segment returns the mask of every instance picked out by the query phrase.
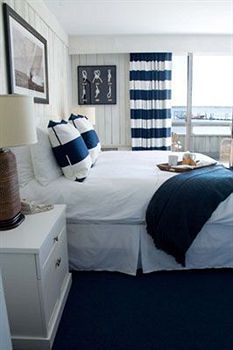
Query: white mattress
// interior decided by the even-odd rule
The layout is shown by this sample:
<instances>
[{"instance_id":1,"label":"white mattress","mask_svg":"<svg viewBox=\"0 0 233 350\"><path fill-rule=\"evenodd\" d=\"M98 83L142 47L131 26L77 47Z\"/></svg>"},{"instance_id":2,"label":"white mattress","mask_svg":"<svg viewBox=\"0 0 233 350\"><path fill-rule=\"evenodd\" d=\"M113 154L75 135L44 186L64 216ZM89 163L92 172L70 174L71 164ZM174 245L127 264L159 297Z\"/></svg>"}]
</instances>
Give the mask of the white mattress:
<instances>
[{"instance_id":1,"label":"white mattress","mask_svg":"<svg viewBox=\"0 0 233 350\"><path fill-rule=\"evenodd\" d=\"M160 151L137 152L125 151L102 152L95 165L92 169L87 179L82 183L74 182L62 177L45 187L40 185L35 179L21 190L21 197L29 199L49 203L65 203L67 207L69 249L71 262L74 268L81 269L112 270L135 274L138 262L139 251L141 251L141 264L145 273L161 269L167 269L180 268L173 258L155 248L151 239L145 231L145 214L147 206L152 196L159 186L170 177L177 174L160 171L155 165L166 161L170 152ZM186 255L187 266L191 268L221 266L233 266L233 193L215 211L193 243ZM208 160L208 157L197 154L197 158L201 160ZM123 256L130 255L123 260L119 242L122 242ZM117 245L119 258L113 252Z\"/></svg>"}]
</instances>

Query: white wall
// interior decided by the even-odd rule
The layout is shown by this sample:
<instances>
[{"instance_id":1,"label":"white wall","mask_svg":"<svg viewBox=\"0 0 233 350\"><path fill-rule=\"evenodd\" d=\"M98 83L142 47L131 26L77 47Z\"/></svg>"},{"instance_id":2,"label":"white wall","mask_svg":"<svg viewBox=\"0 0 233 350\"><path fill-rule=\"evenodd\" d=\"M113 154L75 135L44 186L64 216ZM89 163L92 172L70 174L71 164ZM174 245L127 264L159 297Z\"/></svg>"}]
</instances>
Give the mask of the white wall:
<instances>
[{"instance_id":1,"label":"white wall","mask_svg":"<svg viewBox=\"0 0 233 350\"><path fill-rule=\"evenodd\" d=\"M8 93L7 88L6 60L5 57L5 48L2 7L2 3L5 2L10 6L34 28L47 40L48 58L49 94L49 104L35 104L35 112L38 124L46 126L48 120L53 116L63 117L69 114L71 102L71 60L68 54L68 37L59 24L51 12L47 8L42 0L8 0L6 1L0 0L0 94L4 94Z\"/></svg>"},{"instance_id":2,"label":"white wall","mask_svg":"<svg viewBox=\"0 0 233 350\"><path fill-rule=\"evenodd\" d=\"M78 102L77 77L77 66L82 65L117 65L117 105L108 105L96 106L96 130L103 146L131 146L130 133L130 120L129 97L129 54L100 54L94 55L72 55L72 60L73 102L73 107L77 106Z\"/></svg>"},{"instance_id":3,"label":"white wall","mask_svg":"<svg viewBox=\"0 0 233 350\"><path fill-rule=\"evenodd\" d=\"M72 56L73 103L74 105L78 102L77 91L77 65L117 64L117 106L96 106L97 116L97 129L103 145L122 146L131 146L130 133L129 86L129 52L172 52L175 54L186 54L190 52L208 55L209 54L221 55L222 54L233 55L233 37L230 35L185 35L130 35L70 36L69 39L69 52Z\"/></svg>"},{"instance_id":4,"label":"white wall","mask_svg":"<svg viewBox=\"0 0 233 350\"><path fill-rule=\"evenodd\" d=\"M86 36L69 36L69 50L70 54L117 53L142 52L172 52L177 54L181 54L189 52L201 53L206 54L210 53L221 54L233 54L233 35L187 35L126 35Z\"/></svg>"}]
</instances>

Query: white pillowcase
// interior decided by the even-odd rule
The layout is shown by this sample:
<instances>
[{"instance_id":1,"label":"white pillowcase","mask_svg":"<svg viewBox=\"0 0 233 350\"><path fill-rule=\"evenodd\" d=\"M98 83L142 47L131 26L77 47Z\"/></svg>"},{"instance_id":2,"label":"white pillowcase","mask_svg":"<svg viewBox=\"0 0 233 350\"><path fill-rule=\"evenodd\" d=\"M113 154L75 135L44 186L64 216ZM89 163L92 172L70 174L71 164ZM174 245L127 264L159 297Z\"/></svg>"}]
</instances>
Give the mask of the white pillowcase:
<instances>
[{"instance_id":1,"label":"white pillowcase","mask_svg":"<svg viewBox=\"0 0 233 350\"><path fill-rule=\"evenodd\" d=\"M61 176L62 172L60 168L57 163L53 153L49 139L48 131L37 127L37 133L38 143L31 145L31 155L32 161L35 177L40 184L45 186Z\"/></svg>"},{"instance_id":2,"label":"white pillowcase","mask_svg":"<svg viewBox=\"0 0 233 350\"><path fill-rule=\"evenodd\" d=\"M16 156L17 168L19 184L20 188L26 186L33 178L34 180L34 175L32 163L30 150L30 146L18 146L20 147L15 147L11 148L11 150L15 155Z\"/></svg>"}]
</instances>

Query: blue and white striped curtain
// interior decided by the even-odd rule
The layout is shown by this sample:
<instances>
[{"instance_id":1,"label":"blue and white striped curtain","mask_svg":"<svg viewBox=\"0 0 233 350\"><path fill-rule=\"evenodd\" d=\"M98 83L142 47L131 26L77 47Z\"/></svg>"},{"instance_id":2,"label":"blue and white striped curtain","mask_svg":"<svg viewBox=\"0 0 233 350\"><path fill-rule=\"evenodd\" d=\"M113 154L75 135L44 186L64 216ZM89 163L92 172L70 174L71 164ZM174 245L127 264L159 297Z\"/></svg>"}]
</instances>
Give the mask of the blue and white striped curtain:
<instances>
[{"instance_id":1,"label":"blue and white striped curtain","mask_svg":"<svg viewBox=\"0 0 233 350\"><path fill-rule=\"evenodd\" d=\"M132 150L168 150L171 146L171 73L172 53L130 53L130 99L131 121Z\"/></svg>"}]
</instances>

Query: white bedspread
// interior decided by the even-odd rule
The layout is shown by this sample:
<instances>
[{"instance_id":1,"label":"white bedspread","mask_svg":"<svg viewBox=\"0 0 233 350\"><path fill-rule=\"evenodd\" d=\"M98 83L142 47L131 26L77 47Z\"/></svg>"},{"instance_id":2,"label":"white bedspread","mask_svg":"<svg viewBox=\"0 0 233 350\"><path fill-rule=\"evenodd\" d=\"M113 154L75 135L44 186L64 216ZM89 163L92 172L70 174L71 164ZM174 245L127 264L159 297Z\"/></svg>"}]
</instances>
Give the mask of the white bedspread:
<instances>
[{"instance_id":1,"label":"white bedspread","mask_svg":"<svg viewBox=\"0 0 233 350\"><path fill-rule=\"evenodd\" d=\"M27 187L23 188L21 195L27 199L46 202L59 203L63 203L67 204L67 216L70 222L102 222L141 223L145 222L145 212L148 204L152 196L161 184L170 177L177 174L161 171L156 167L156 163L166 162L169 152L153 151L149 152L113 151L108 152L102 152L95 165L91 170L87 179L82 183L71 181L62 176L51 184L45 187L39 185L36 181L32 181ZM197 155L198 159L209 159L202 155ZM221 214L218 220L222 219Z\"/></svg>"},{"instance_id":2,"label":"white bedspread","mask_svg":"<svg viewBox=\"0 0 233 350\"><path fill-rule=\"evenodd\" d=\"M183 268L175 262L174 258L155 248L151 238L146 232L145 225L145 214L147 206L154 193L165 180L178 174L160 171L155 164L166 162L170 152L160 151L139 152L123 151L109 151L101 153L95 165L91 170L87 179L82 183L70 181L63 176L47 186L42 186L35 180L31 181L28 185L21 190L21 197L40 202L62 204L67 204L69 256L71 267L77 269L118 271L131 274L136 273L140 250L140 262L144 272L168 269L178 269ZM233 194L223 202L217 208L199 234L186 254L186 268L222 267L226 266L233 267ZM197 158L201 160L211 160L207 157L197 153Z\"/></svg>"}]
</instances>

